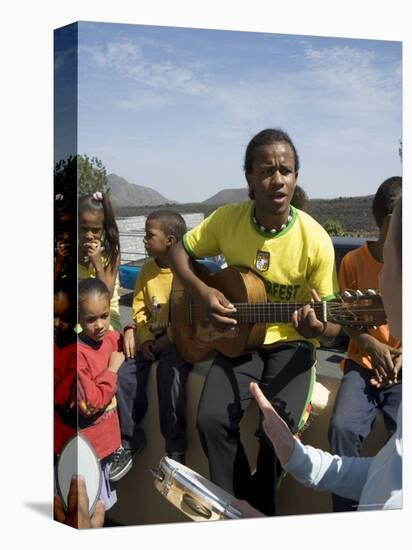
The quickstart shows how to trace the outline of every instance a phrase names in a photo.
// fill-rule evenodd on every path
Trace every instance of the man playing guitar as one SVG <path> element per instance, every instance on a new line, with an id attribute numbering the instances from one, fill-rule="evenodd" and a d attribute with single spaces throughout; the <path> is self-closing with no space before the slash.
<path id="1" fill-rule="evenodd" d="M 309 215 L 290 204 L 296 185 L 299 168 L 298 154 L 288 134 L 278 129 L 266 129 L 254 136 L 246 148 L 244 168 L 249 190 L 250 202 L 221 206 L 199 225 L 184 235 L 183 241 L 170 248 L 170 266 L 185 288 L 206 311 L 205 317 L 219 330 L 237 333 L 237 321 L 232 316 L 236 309 L 220 291 L 207 285 L 194 273 L 190 260 L 223 254 L 228 265 L 245 267 L 260 275 L 263 280 L 269 302 L 310 302 L 311 298 L 325 300 L 333 298 L 338 289 L 332 242 L 324 229 Z M 263 392 L 294 433 L 301 431 L 310 400 L 315 377 L 315 349 L 319 341 L 332 340 L 339 330 L 339 326 L 318 320 L 309 304 L 293 313 L 288 322 L 267 325 L 264 342 L 259 349 L 230 358 L 218 352 L 208 373 L 199 405 L 197 424 L 203 448 L 208 457 L 211 481 L 237 497 L 245 499 L 267 515 L 275 515 L 275 488 L 277 480 L 276 458 L 272 446 L 266 437 L 263 428 L 259 427 L 259 451 L 256 470 L 253 476 L 240 439 L 239 421 L 252 398 L 249 388 L 250 381 L 258 382 Z"/>

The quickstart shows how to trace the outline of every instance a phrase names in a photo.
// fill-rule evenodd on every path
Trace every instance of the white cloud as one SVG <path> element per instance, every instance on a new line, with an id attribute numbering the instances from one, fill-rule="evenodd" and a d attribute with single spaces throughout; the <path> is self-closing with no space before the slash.
<path id="1" fill-rule="evenodd" d="M 143 112 L 150 111 L 157 111 L 168 105 L 171 101 L 170 97 L 163 93 L 160 93 L 156 91 L 140 90 L 135 91 L 128 91 L 128 98 L 115 99 L 113 102 L 114 107 L 122 110 L 129 111 Z"/>
<path id="2" fill-rule="evenodd" d="M 120 78 L 129 78 L 142 88 L 156 90 L 159 94 L 166 95 L 171 93 L 196 96 L 205 92 L 207 88 L 206 84 L 188 67 L 182 66 L 167 60 L 158 62 L 150 61 L 145 57 L 143 48 L 138 44 L 129 40 L 123 40 L 118 42 L 110 42 L 103 46 L 82 46 L 81 51 L 86 54 L 101 68 L 110 71 L 115 71 Z M 130 99 L 128 105 L 135 107 L 137 102 Z"/>
<path id="3" fill-rule="evenodd" d="M 329 110 L 336 109 L 342 111 L 350 107 L 352 113 L 369 114 L 377 114 L 383 110 L 397 108 L 401 97 L 399 64 L 385 67 L 379 64 L 379 60 L 375 52 L 348 46 L 316 49 L 309 45 L 305 50 L 305 57 L 308 64 L 304 75 L 309 77 L 309 81 L 322 95 L 324 109 Z M 394 104 L 397 100 L 398 105 Z"/>
<path id="4" fill-rule="evenodd" d="M 353 125 L 353 119 L 357 117 L 359 125 L 372 123 L 384 113 L 398 112 L 401 98 L 400 81 L 400 64 L 383 69 L 375 52 L 349 46 L 316 48 L 306 41 L 301 41 L 304 68 L 297 73 L 295 61 L 291 66 L 291 70 L 262 70 L 260 77 L 249 77 L 246 68 L 241 77 L 230 82 L 223 80 L 224 74 L 209 75 L 201 74 L 201 65 L 196 67 L 189 61 L 176 62 L 176 52 L 161 50 L 161 61 L 150 60 L 146 54 L 148 45 L 127 39 L 96 46 L 82 46 L 83 50 L 100 69 L 115 72 L 114 78 L 128 78 L 134 83 L 123 96 L 114 100 L 115 107 L 137 111 L 161 109 L 175 101 L 187 97 L 200 99 L 199 108 L 204 109 L 210 108 L 213 113 L 210 122 L 216 119 L 235 132 L 244 132 L 245 128 L 271 124 L 291 118 L 321 117 L 323 124 L 329 122 L 339 125 Z M 156 50 L 155 45 L 150 44 L 151 56 Z"/>
<path id="5" fill-rule="evenodd" d="M 269 126 L 278 126 L 288 131 L 297 145 L 302 161 L 302 182 L 312 197 L 337 194 L 330 182 L 352 194 L 357 194 L 360 178 L 371 193 L 384 170 L 391 173 L 398 168 L 397 144 L 401 131 L 401 65 L 381 59 L 372 48 L 349 46 L 314 47 L 309 41 L 301 42 L 300 57 L 295 53 L 278 68 L 272 58 L 270 68 L 262 64 L 246 65 L 230 79 L 221 69 L 216 73 L 204 58 L 193 64 L 191 54 L 184 58 L 171 51 L 125 40 L 97 47 L 86 47 L 88 59 L 109 75 L 113 81 L 119 80 L 119 86 L 110 95 L 111 103 L 133 121 L 134 113 L 149 113 L 155 117 L 167 113 L 168 124 L 164 126 L 164 142 L 169 144 L 171 158 L 179 158 L 181 148 L 193 146 L 193 157 L 197 154 L 196 144 L 201 143 L 205 153 L 215 160 L 213 164 L 218 174 L 220 166 L 226 177 L 211 177 L 216 191 L 228 185 L 233 167 L 240 167 L 243 148 L 248 140 L 256 131 Z M 142 148 L 139 144 L 140 160 L 130 152 L 129 171 L 136 174 L 145 167 L 148 182 L 154 173 L 148 165 L 149 153 L 142 164 Z M 175 175 L 169 177 L 176 189 L 181 187 L 185 177 Z M 133 134 L 138 139 L 147 128 L 138 122 Z M 154 146 L 149 137 L 145 134 L 148 150 Z M 172 134 L 179 127 L 179 140 Z M 122 161 L 126 167 L 126 154 L 123 150 Z M 232 185 L 238 184 L 235 176 Z M 217 155 L 216 150 L 225 152 Z"/>
<path id="6" fill-rule="evenodd" d="M 262 71 L 262 78 L 252 78 L 224 85 L 218 84 L 210 90 L 209 98 L 223 114 L 223 120 L 244 134 L 246 129 L 255 130 L 270 125 L 279 125 L 292 132 L 291 128 L 298 129 L 304 135 L 317 135 L 327 142 L 334 135 L 351 142 L 348 147 L 352 149 L 358 144 L 373 140 L 376 134 L 383 135 L 401 131 L 401 85 L 399 65 L 381 65 L 375 53 L 351 47 L 334 47 L 318 49 L 306 46 L 302 54 L 303 68 L 297 72 L 295 65 L 290 71 L 286 70 L 270 73 Z"/>

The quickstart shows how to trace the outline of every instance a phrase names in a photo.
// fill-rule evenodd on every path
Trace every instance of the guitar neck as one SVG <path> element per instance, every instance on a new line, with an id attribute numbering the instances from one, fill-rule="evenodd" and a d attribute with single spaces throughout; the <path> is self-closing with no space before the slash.
<path id="1" fill-rule="evenodd" d="M 264 303 L 232 303 L 237 310 L 230 316 L 242 324 L 253 324 L 289 323 L 293 312 L 308 304 L 306 302 L 268 302 Z M 310 303 L 315 312 L 318 319 L 323 322 L 327 322 L 328 302 L 321 301 Z M 196 306 L 192 306 L 192 315 L 196 310 Z"/>
<path id="2" fill-rule="evenodd" d="M 256 304 L 241 303 L 233 304 L 237 310 L 232 316 L 237 319 L 239 323 L 289 323 L 293 312 L 307 304 L 307 302 L 269 302 L 265 303 L 254 303 Z M 327 302 L 315 302 L 310 304 L 315 311 L 317 318 L 323 322 L 327 322 Z"/>

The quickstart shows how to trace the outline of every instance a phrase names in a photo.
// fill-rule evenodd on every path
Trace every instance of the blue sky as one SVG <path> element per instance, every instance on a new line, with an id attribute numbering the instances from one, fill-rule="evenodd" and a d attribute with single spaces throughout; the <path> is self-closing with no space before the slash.
<path id="1" fill-rule="evenodd" d="M 78 152 L 101 158 L 109 173 L 113 172 L 133 183 L 152 187 L 170 199 L 185 202 L 204 200 L 224 188 L 238 188 L 246 184 L 242 170 L 244 150 L 250 138 L 264 127 L 280 127 L 290 134 L 299 152 L 301 163 L 299 182 L 311 198 L 361 195 L 372 194 L 386 177 L 402 174 L 397 145 L 402 133 L 402 51 L 400 42 L 192 29 L 99 23 L 79 23 Z M 65 62 L 62 58 L 58 70 L 64 72 Z"/>

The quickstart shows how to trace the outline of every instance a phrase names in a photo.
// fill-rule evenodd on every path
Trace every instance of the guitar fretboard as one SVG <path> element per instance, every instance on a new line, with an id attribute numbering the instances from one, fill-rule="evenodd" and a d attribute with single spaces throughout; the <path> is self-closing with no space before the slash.
<path id="1" fill-rule="evenodd" d="M 264 303 L 232 303 L 237 310 L 230 316 L 236 319 L 240 323 L 289 323 L 293 312 L 308 304 L 305 302 L 278 302 L 266 302 Z M 310 305 L 314 310 L 318 319 L 323 322 L 327 322 L 328 308 L 328 302 L 312 302 Z M 196 313 L 196 305 L 192 305 L 192 315 Z"/>
<path id="2" fill-rule="evenodd" d="M 248 304 L 243 303 L 233 304 L 237 311 L 233 316 L 241 323 L 289 323 L 293 312 L 308 304 L 300 302 L 284 303 L 285 302 L 273 303 L 268 302 L 266 303 Z M 327 302 L 314 302 L 311 306 L 315 311 L 317 318 L 323 322 L 327 321 Z"/>

